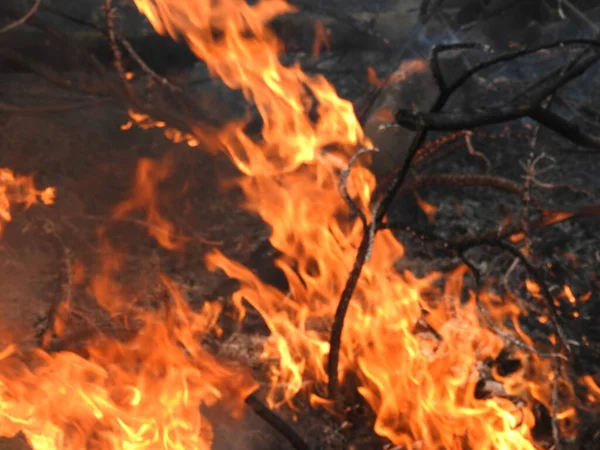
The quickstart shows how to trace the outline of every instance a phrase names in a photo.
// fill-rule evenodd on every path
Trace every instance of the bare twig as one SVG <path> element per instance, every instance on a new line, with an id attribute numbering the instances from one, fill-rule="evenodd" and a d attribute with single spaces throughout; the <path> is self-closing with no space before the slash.
<path id="1" fill-rule="evenodd" d="M 405 181 L 414 158 L 425 139 L 431 127 L 427 120 L 423 119 L 425 115 L 414 116 L 411 111 L 409 115 L 413 117 L 413 128 L 417 131 L 413 139 L 407 156 L 403 164 L 392 180 L 381 201 L 377 203 L 373 209 L 372 222 L 364 231 L 363 238 L 358 249 L 354 264 L 341 295 L 335 314 L 330 337 L 330 349 L 327 367 L 328 375 L 328 393 L 339 408 L 339 391 L 338 368 L 340 353 L 341 339 L 345 316 L 364 265 L 367 260 L 376 233 L 381 226 L 389 208 Z M 538 94 L 539 99 L 537 105 L 552 92 L 582 73 L 599 59 L 600 55 L 594 55 L 594 58 L 590 58 L 569 72 L 546 88 L 550 92 L 546 93 L 543 89 Z M 452 94 L 462 84 L 456 83 L 444 89 L 441 85 L 440 93 L 429 115 L 434 117 L 446 104 Z M 454 46 L 447 46 L 431 53 L 430 64 L 434 72 L 439 69 L 438 59 L 442 51 L 455 49 Z M 457 48 L 478 48 L 473 44 L 461 44 Z M 515 111 L 509 111 L 514 117 L 522 117 Z M 401 124 L 402 111 L 396 117 Z M 468 127 L 453 127 L 453 129 L 466 128 Z M 438 74 L 437 79 L 444 79 Z"/>
<path id="2" fill-rule="evenodd" d="M 135 50 L 129 41 L 125 38 L 121 36 L 117 36 L 117 38 L 134 61 L 139 65 L 141 69 L 155 81 L 159 84 L 168 88 L 172 91 L 182 92 L 181 88 L 173 83 L 167 78 L 156 73 L 139 55 Z"/>
<path id="3" fill-rule="evenodd" d="M 501 248 L 509 252 L 521 262 L 529 274 L 538 285 L 546 302 L 547 311 L 554 329 L 556 333 L 557 341 L 567 354 L 571 354 L 571 345 L 565 331 L 562 326 L 554 303 L 554 299 L 547 285 L 545 274 L 543 270 L 533 265 L 529 259 L 524 255 L 522 251 L 513 244 L 501 239 L 493 239 L 482 241 L 480 245 L 487 245 Z"/>
<path id="4" fill-rule="evenodd" d="M 515 194 L 522 198 L 526 195 L 522 186 L 507 178 L 485 175 L 444 174 L 446 175 L 421 175 L 412 177 L 410 181 L 400 189 L 400 192 L 410 191 L 425 187 L 442 186 L 465 187 L 484 187 L 502 190 L 508 192 Z"/>
<path id="5" fill-rule="evenodd" d="M 473 135 L 472 131 L 468 131 L 464 134 L 466 147 L 469 154 L 478 158 L 483 161 L 487 171 L 491 171 L 491 163 L 487 157 L 482 153 L 476 150 L 473 145 L 472 140 L 472 135 Z"/>
<path id="6" fill-rule="evenodd" d="M 494 333 L 505 341 L 521 349 L 537 355 L 541 357 L 560 357 L 560 355 L 543 353 L 514 336 L 501 329 L 495 324 L 481 300 L 480 293 L 483 287 L 483 277 L 481 272 L 466 256 L 464 251 L 462 252 L 458 252 L 458 256 L 470 270 L 473 275 L 476 284 L 474 291 L 475 301 L 477 308 L 487 325 Z"/>
<path id="7" fill-rule="evenodd" d="M 291 446 L 296 450 L 307 450 L 311 449 L 308 445 L 292 427 L 278 415 L 272 411 L 258 399 L 258 397 L 254 393 L 245 398 L 245 402 L 247 406 L 251 408 L 254 412 L 284 437 Z"/>
<path id="8" fill-rule="evenodd" d="M 181 91 L 181 88 L 172 82 L 166 77 L 160 75 L 153 70 L 136 51 L 130 41 L 122 35 L 116 32 L 113 26 L 112 31 L 117 41 L 121 44 L 130 57 L 138 64 L 142 71 L 151 77 L 156 82 L 160 85 L 167 87 L 173 91 Z M 101 28 L 95 24 L 72 16 L 64 12 L 45 4 L 44 9 L 62 18 L 85 27 L 92 29 L 108 37 L 109 37 L 109 31 Z"/>
<path id="9" fill-rule="evenodd" d="M 5 33 L 14 29 L 26 23 L 38 10 L 41 4 L 41 0 L 34 0 L 33 4 L 27 12 L 20 18 L 6 25 L 0 29 L 0 34 Z"/>
<path id="10" fill-rule="evenodd" d="M 126 72 L 122 60 L 122 53 L 118 43 L 115 27 L 116 10 L 112 7 L 112 0 L 104 0 L 104 10 L 108 36 L 114 59 L 113 63 L 118 73 L 125 92 L 129 98 L 134 99 L 136 96 L 134 91 L 127 78 Z"/>
<path id="11" fill-rule="evenodd" d="M 348 190 L 347 183 L 353 166 L 361 156 L 378 150 L 374 148 L 362 148 L 352 156 L 349 161 L 346 169 L 341 172 L 338 184 L 338 191 L 353 213 L 359 217 L 364 227 L 367 227 L 367 219 L 364 213 L 351 197 Z"/>
<path id="12" fill-rule="evenodd" d="M 64 89 L 71 91 L 76 91 L 86 95 L 103 96 L 114 94 L 113 86 L 104 82 L 102 83 L 86 83 L 69 79 L 45 65 L 32 60 L 8 48 L 0 48 L 0 56 L 10 59 L 26 67 L 51 83 Z"/>
<path id="13" fill-rule="evenodd" d="M 562 69 L 545 83 L 538 87 L 520 95 L 526 100 L 521 100 L 513 104 L 507 104 L 494 108 L 477 110 L 473 112 L 460 112 L 442 113 L 438 111 L 430 113 L 415 113 L 411 111 L 403 110 L 398 111 L 396 118 L 399 124 L 413 130 L 418 126 L 425 126 L 432 130 L 445 130 L 468 129 L 481 126 L 501 123 L 522 118 L 527 116 L 547 127 L 566 138 L 579 145 L 596 148 L 600 148 L 600 137 L 592 136 L 581 131 L 578 126 L 567 121 L 555 113 L 543 108 L 542 104 L 546 98 L 571 81 L 586 72 L 589 68 L 600 60 L 600 51 L 590 51 L 588 56 L 582 56 L 566 70 Z M 448 91 L 444 91 L 443 96 L 448 97 Z"/>

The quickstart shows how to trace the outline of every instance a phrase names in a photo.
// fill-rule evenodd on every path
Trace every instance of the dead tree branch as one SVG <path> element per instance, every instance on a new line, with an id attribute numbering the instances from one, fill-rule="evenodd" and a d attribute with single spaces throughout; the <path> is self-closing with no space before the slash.
<path id="1" fill-rule="evenodd" d="M 444 113 L 438 111 L 430 113 L 416 113 L 406 110 L 398 111 L 396 117 L 397 123 L 409 129 L 414 130 L 419 126 L 438 131 L 449 131 L 467 129 L 496 124 L 529 117 L 578 145 L 587 147 L 600 148 L 600 138 L 581 131 L 578 125 L 569 122 L 555 113 L 541 106 L 544 100 L 571 81 L 582 75 L 592 66 L 600 60 L 600 52 L 594 49 L 588 56 L 583 56 L 567 70 L 561 70 L 554 76 L 538 87 L 520 95 L 525 99 L 513 104 L 506 104 L 493 108 L 462 112 L 455 111 Z M 442 90 L 442 96 L 449 96 L 450 89 L 443 85 Z M 451 86 L 452 92 L 462 84 L 455 83 Z"/>
<path id="2" fill-rule="evenodd" d="M 5 33 L 17 28 L 22 25 L 26 23 L 38 10 L 41 4 L 41 0 L 34 0 L 33 4 L 30 8 L 23 16 L 16 20 L 6 25 L 0 29 L 0 34 Z"/>
<path id="3" fill-rule="evenodd" d="M 458 130 L 486 124 L 497 123 L 524 117 L 530 114 L 547 123 L 550 121 L 548 111 L 539 112 L 542 102 L 551 94 L 582 74 L 600 59 L 600 52 L 595 50 L 589 55 L 582 56 L 566 70 L 562 69 L 558 76 L 551 78 L 532 93 L 528 93 L 528 103 L 521 102 L 516 105 L 505 105 L 497 108 L 469 113 L 440 113 L 453 94 L 468 78 L 485 68 L 498 62 L 480 65 L 448 87 L 440 70 L 439 58 L 442 53 L 453 50 L 472 49 L 487 50 L 475 44 L 458 44 L 434 48 L 431 54 L 430 67 L 440 87 L 440 93 L 429 113 L 415 114 L 411 111 L 399 111 L 396 118 L 399 124 L 416 131 L 406 159 L 393 178 L 382 198 L 372 209 L 372 222 L 363 230 L 363 238 L 359 246 L 353 267 L 340 298 L 335 314 L 330 337 L 330 350 L 327 368 L 329 377 L 328 386 L 329 397 L 340 407 L 338 368 L 344 319 L 363 268 L 368 258 L 377 231 L 383 228 L 384 219 L 392 202 L 405 183 L 412 162 L 430 130 Z M 520 260 L 542 288 L 558 339 L 566 352 L 570 354 L 570 345 L 555 310 L 552 297 L 545 283 L 544 276 L 514 245 L 496 238 L 480 244 L 500 246 L 511 253 Z M 581 142 L 591 138 L 578 136 L 569 137 Z M 515 53 L 496 60 L 516 58 Z M 557 128 L 564 132 L 564 124 Z M 598 42 L 593 41 L 593 47 L 598 46 Z"/>

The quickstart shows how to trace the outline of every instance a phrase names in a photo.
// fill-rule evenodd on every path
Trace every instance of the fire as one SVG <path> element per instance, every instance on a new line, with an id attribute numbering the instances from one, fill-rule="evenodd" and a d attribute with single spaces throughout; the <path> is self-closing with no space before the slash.
<path id="1" fill-rule="evenodd" d="M 51 204 L 54 200 L 55 192 L 53 188 L 47 188 L 41 191 L 37 190 L 34 185 L 33 178 L 28 176 L 17 176 L 9 169 L 0 168 L 0 236 L 4 228 L 5 223 L 12 220 L 11 209 L 11 205 L 17 204 L 21 204 L 28 208 L 39 201 L 45 204 Z"/>
<path id="2" fill-rule="evenodd" d="M 143 129 L 164 128 L 164 137 L 175 143 L 186 142 L 189 147 L 197 147 L 199 144 L 198 139 L 190 133 L 184 133 L 179 130 L 172 128 L 166 128 L 166 123 L 162 121 L 156 121 L 146 114 L 140 113 L 133 110 L 129 109 L 128 114 L 130 118 L 127 122 L 120 126 L 123 131 L 131 129 L 135 125 Z"/>
<path id="3" fill-rule="evenodd" d="M 163 449 L 167 450 L 210 449 L 213 437 L 212 426 L 201 410 L 215 405 L 226 406 L 234 417 L 241 415 L 243 400 L 257 387 L 243 368 L 223 365 L 203 348 L 201 338 L 220 329 L 215 325 L 221 309 L 217 304 L 206 303 L 199 312 L 192 311 L 171 280 L 161 277 L 169 299 L 152 311 L 128 305 L 124 331 L 128 338 L 121 339 L 98 332 L 86 343 L 84 354 L 67 351 L 50 353 L 40 348 L 20 348 L 12 344 L 0 350 L 0 436 L 11 436 L 22 431 L 34 450 L 129 449 Z M 134 195 L 115 208 L 115 219 L 135 209 L 146 208 L 150 230 L 160 230 L 152 235 L 163 245 L 173 249 L 171 224 L 158 215 L 156 201 L 155 185 L 170 173 L 167 162 L 142 160 L 138 166 Z M 47 204 L 52 202 L 54 194 L 52 187 L 42 191 L 36 190 L 31 177 L 16 177 L 8 169 L 0 169 L 1 183 L 2 219 L 11 220 L 10 210 L 11 202 L 30 205 L 39 200 Z M 93 278 L 91 286 L 99 304 L 114 317 L 116 325 L 125 305 L 118 295 L 120 287 L 113 277 L 120 268 L 119 258 L 110 251 L 100 273 Z M 61 317 L 57 317 L 56 332 L 62 337 L 67 337 Z M 68 315 L 70 297 L 60 306 L 61 316 Z"/>
<path id="4" fill-rule="evenodd" d="M 212 2 L 207 0 L 134 0 L 159 33 L 185 40 L 198 57 L 232 89 L 240 89 L 260 114 L 263 126 L 259 135 L 250 136 L 243 131 L 246 122 L 232 123 L 219 132 L 218 141 L 245 176 L 238 180 L 246 195 L 246 206 L 272 227 L 271 242 L 282 254 L 276 265 L 287 275 L 288 292 L 282 292 L 261 282 L 251 270 L 215 251 L 206 259 L 210 268 L 220 269 L 243 284 L 233 298 L 242 321 L 245 313 L 242 300 L 248 301 L 261 315 L 272 333 L 262 352 L 269 366 L 270 388 L 268 400 L 272 408 L 287 404 L 293 407 L 296 396 L 307 389 L 314 404 L 324 403 L 315 396 L 327 380 L 325 360 L 329 350 L 328 333 L 336 303 L 350 270 L 362 233 L 361 223 L 352 217 L 338 193 L 339 174 L 358 145 L 369 146 L 349 103 L 339 98 L 330 84 L 322 77 L 309 77 L 296 66 L 286 67 L 279 62 L 280 43 L 266 25 L 276 15 L 292 11 L 292 7 L 281 0 L 259 1 L 251 5 L 242 0 Z M 421 280 L 395 271 L 393 263 L 403 256 L 403 249 L 390 232 L 381 232 L 375 240 L 372 257 L 365 268 L 346 319 L 340 370 L 342 378 L 353 372 L 361 382 L 359 390 L 378 416 L 374 430 L 402 448 L 428 448 L 535 449 L 530 433 L 535 421 L 531 412 L 504 398 L 476 398 L 475 389 L 480 377 L 476 369 L 483 361 L 496 358 L 504 346 L 500 338 L 480 324 L 473 297 L 465 305 L 459 301 L 461 291 L 437 292 L 438 301 L 430 302 L 434 274 Z M 367 167 L 356 166 L 348 180 L 350 196 L 367 216 L 375 181 Z M 540 380 L 527 371 L 506 379 L 513 392 L 541 384 L 536 395 L 547 403 L 549 380 Z M 415 331 L 425 312 L 434 333 L 420 334 Z M 495 316 L 512 319 L 515 313 L 510 308 L 498 309 Z M 406 63 L 414 70 L 423 70 L 423 61 Z M 448 286 L 461 285 L 456 280 Z"/>
<path id="5" fill-rule="evenodd" d="M 117 205 L 113 210 L 113 218 L 118 220 L 137 210 L 146 210 L 146 221 L 148 233 L 158 241 L 160 245 L 167 249 L 174 250 L 179 248 L 183 245 L 182 238 L 177 237 L 173 224 L 162 217 L 158 203 L 159 197 L 158 193 L 159 183 L 165 181 L 172 173 L 172 163 L 166 158 L 158 162 L 144 158 L 138 162 L 135 180 L 131 197 Z"/>
<path id="6" fill-rule="evenodd" d="M 136 0 L 137 7 L 150 21 L 158 33 L 184 39 L 200 59 L 206 62 L 213 75 L 218 75 L 229 88 L 241 90 L 257 109 L 263 121 L 261 143 L 254 142 L 244 131 L 246 120 L 231 124 L 218 135 L 220 142 L 243 173 L 255 175 L 261 174 L 274 175 L 292 171 L 319 158 L 328 146 L 354 146 L 364 140 L 361 128 L 354 114 L 351 103 L 340 98 L 323 76 L 310 77 L 296 65 L 289 67 L 282 65 L 279 60 L 281 45 L 274 33 L 266 26 L 270 20 L 284 13 L 292 12 L 294 8 L 282 0 L 260 1 L 251 6 L 244 0 L 232 0 L 220 2 L 180 0 L 152 1 Z M 313 108 L 315 117 L 306 113 Z"/>
<path id="7" fill-rule="evenodd" d="M 370 146 L 349 102 L 341 99 L 323 76 L 309 77 L 298 65 L 284 66 L 279 59 L 281 44 L 267 25 L 271 19 L 294 8 L 281 0 L 263 0 L 250 4 L 243 0 L 133 0 L 159 33 L 184 40 L 202 61 L 232 89 L 240 89 L 261 115 L 262 130 L 250 136 L 245 129 L 251 117 L 226 124 L 210 141 L 228 154 L 243 175 L 238 181 L 246 196 L 246 207 L 271 226 L 270 243 L 282 253 L 275 264 L 285 273 L 289 287 L 285 293 L 262 282 L 252 271 L 215 250 L 207 258 L 207 265 L 241 281 L 241 287 L 233 296 L 240 321 L 245 318 L 244 299 L 261 314 L 271 333 L 262 351 L 270 382 L 267 399 L 270 407 L 295 406 L 298 395 L 309 395 L 313 404 L 327 405 L 322 393 L 327 380 L 326 363 L 332 319 L 362 236 L 362 225 L 339 194 L 340 176 L 358 146 Z M 374 430 L 399 448 L 422 449 L 533 450 L 534 401 L 552 409 L 552 362 L 508 348 L 480 319 L 479 305 L 489 309 L 491 320 L 504 330 L 509 322 L 532 345 L 519 326 L 516 306 L 490 293 L 469 292 L 463 300 L 466 267 L 462 266 L 444 280 L 436 272 L 422 278 L 395 269 L 394 264 L 405 251 L 390 231 L 382 231 L 374 240 L 372 255 L 364 268 L 347 315 L 342 342 L 339 376 L 346 381 L 353 373 L 360 393 L 376 415 Z M 0 352 L 0 436 L 23 431 L 35 449 L 158 449 L 179 450 L 211 448 L 213 428 L 199 407 L 226 406 L 238 417 L 242 401 L 258 387 L 243 369 L 216 360 L 202 347 L 202 338 L 218 332 L 219 305 L 207 302 L 201 311 L 193 312 L 170 279 L 161 277 L 168 298 L 152 308 L 137 306 L 117 279 L 124 262 L 101 230 L 107 257 L 90 282 L 90 292 L 115 324 L 125 329 L 126 339 L 97 331 L 81 352 L 30 350 L 10 346 Z M 184 242 L 160 212 L 159 185 L 173 173 L 169 162 L 142 159 L 138 164 L 132 195 L 113 209 L 115 220 L 140 210 L 145 211 L 149 234 L 167 249 L 179 249 Z M 376 178 L 365 165 L 356 164 L 347 180 L 348 194 L 368 218 Z M 8 199 L 27 204 L 44 195 L 28 188 L 21 197 L 0 189 L 0 211 L 10 220 Z M 130 111 L 131 122 L 123 126 L 167 127 L 142 114 Z M 520 363 L 510 374 L 493 364 L 505 350 Z M 557 414 L 562 422 L 574 415 L 573 409 L 561 407 Z M 411 70 L 424 70 L 423 60 L 406 63 Z M 497 386 L 479 393 L 481 381 Z M 570 385 L 560 382 L 568 398 Z M 196 137 L 179 135 L 189 142 Z"/>
<path id="8" fill-rule="evenodd" d="M 84 448 L 110 450 L 115 449 L 211 449 L 212 427 L 199 408 L 212 406 L 218 402 L 228 402 L 236 415 L 241 413 L 242 400 L 256 388 L 242 370 L 222 366 L 202 348 L 197 335 L 212 327 L 220 310 L 209 304 L 201 313 L 193 313 L 180 296 L 173 292 L 171 310 L 140 314 L 136 319 L 144 323 L 131 339 L 124 342 L 100 335 L 86 346 L 87 358 L 71 352 L 47 353 L 39 349 L 28 352 L 9 347 L 1 353 L 0 390 L 0 433 L 10 436 L 22 430 L 34 449 L 80 450 Z"/>

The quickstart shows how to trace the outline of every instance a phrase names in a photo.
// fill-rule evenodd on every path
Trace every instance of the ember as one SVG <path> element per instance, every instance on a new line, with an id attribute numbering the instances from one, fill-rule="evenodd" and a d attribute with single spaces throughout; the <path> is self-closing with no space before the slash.
<path id="1" fill-rule="evenodd" d="M 582 53 L 516 105 L 447 114 L 441 110 L 466 79 L 447 85 L 442 76 L 438 53 L 433 52 L 431 66 L 422 58 L 407 59 L 390 77 L 379 78 L 371 67 L 367 75 L 375 90 L 402 88 L 422 75 L 438 82 L 439 96 L 428 114 L 409 107 L 396 112 L 388 100 L 370 106 L 370 118 L 376 123 L 395 121 L 411 130 L 412 143 L 399 167 L 382 180 L 369 166 L 374 141 L 362 131 L 365 121 L 323 75 L 309 75 L 300 64 L 282 63 L 283 45 L 271 24 L 278 17 L 298 9 L 282 0 L 133 0 L 157 33 L 184 42 L 201 62 L 230 89 L 240 91 L 252 109 L 222 126 L 191 121 L 146 106 L 122 60 L 128 42 L 116 34 L 112 1 L 105 0 L 108 34 L 130 120 L 121 126 L 122 131 L 161 129 L 168 141 L 227 155 L 239 172 L 234 184 L 244 193 L 244 207 L 270 227 L 269 244 L 276 253 L 274 264 L 285 279 L 282 287 L 266 280 L 252 267 L 214 248 L 205 255 L 206 267 L 240 283 L 225 302 L 213 297 L 195 309 L 177 280 L 159 268 L 155 291 L 140 293 L 121 279 L 127 265 L 127 247 L 110 234 L 115 223 L 129 220 L 142 225 L 161 250 L 181 255 L 191 240 L 165 212 L 173 198 L 163 194 L 164 184 L 178 176 L 175 158 L 138 158 L 131 193 L 112 208 L 110 219 L 96 230 L 101 259 L 95 266 L 69 268 L 69 285 L 83 287 L 76 292 L 94 299 L 104 326 L 80 311 L 72 289 L 57 302 L 39 345 L 10 344 L 0 350 L 0 436 L 23 435 L 34 450 L 211 449 L 216 445 L 216 415 L 240 420 L 248 407 L 276 428 L 297 450 L 310 448 L 291 426 L 273 412 L 301 417 L 309 406 L 352 423 L 352 411 L 360 408 L 382 443 L 400 449 L 493 450 L 554 448 L 579 435 L 582 404 L 590 411 L 600 402 L 600 391 L 594 375 L 575 368 L 578 354 L 593 347 L 583 334 L 577 340 L 566 326 L 564 316 L 578 318 L 592 302 L 592 293 L 556 279 L 533 259 L 532 232 L 577 218 L 597 216 L 599 208 L 594 204 L 565 211 L 539 205 L 532 191 L 556 187 L 541 181 L 540 157 L 523 163 L 523 184 L 490 175 L 413 175 L 408 169 L 426 159 L 421 152 L 429 130 L 451 130 L 451 140 L 466 141 L 467 156 L 493 166 L 476 142 L 481 135 L 464 129 L 528 116 L 580 144 L 594 145 L 596 138 L 570 126 L 544 103 L 566 80 L 600 59 L 596 46 Z M 523 212 L 515 221 L 505 215 L 502 226 L 481 237 L 443 238 L 412 223 L 396 223 L 391 216 L 395 195 L 411 194 L 434 228 L 445 206 L 416 192 L 419 186 L 490 187 L 515 195 Z M 0 232 L 13 218 L 14 205 L 53 204 L 54 188 L 37 190 L 31 177 L 17 177 L 9 169 L 0 169 Z M 233 316 L 238 331 L 255 315 L 269 331 L 257 345 L 257 362 L 216 351 L 230 333 L 222 324 Z M 457 259 L 451 270 L 427 270 L 423 276 L 397 266 L 409 258 L 410 244 L 402 244 L 397 234 L 404 233 Z M 492 288 L 493 276 L 467 252 L 481 246 L 501 250 L 513 260 L 502 289 Z M 335 44 L 322 22 L 317 22 L 313 60 Z M 144 67 L 145 75 L 167 93 L 177 93 L 170 81 Z M 87 324 L 83 336 L 70 332 L 76 316 Z M 518 291 L 510 285 L 509 271 L 519 272 Z M 478 47 L 459 44 L 447 50 L 459 51 Z M 437 151 L 446 141 L 438 137 L 431 146 Z M 189 185 L 174 189 L 184 197 Z M 148 283 L 148 274 L 140 274 L 141 283 Z M 131 219 L 141 211 L 144 220 Z M 545 331 L 540 338 L 531 329 Z"/>

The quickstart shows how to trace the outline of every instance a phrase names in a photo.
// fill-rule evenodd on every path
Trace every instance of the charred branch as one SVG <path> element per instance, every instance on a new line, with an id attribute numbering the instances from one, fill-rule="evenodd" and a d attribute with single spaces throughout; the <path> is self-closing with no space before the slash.
<path id="1" fill-rule="evenodd" d="M 529 117 L 578 145 L 600 149 L 600 138 L 583 132 L 578 125 L 571 123 L 543 106 L 544 100 L 555 93 L 561 88 L 584 73 L 592 66 L 600 60 L 600 53 L 595 50 L 582 52 L 578 59 L 565 69 L 559 70 L 531 90 L 524 92 L 518 96 L 525 99 L 513 104 L 508 104 L 493 108 L 470 111 L 448 112 L 416 113 L 406 110 L 397 111 L 396 120 L 398 124 L 415 131 L 419 125 L 433 131 L 452 131 L 492 125 Z M 445 101 L 474 74 L 492 65 L 517 58 L 523 55 L 558 46 L 559 44 L 507 54 L 481 64 L 471 69 L 451 85 L 447 87 L 439 67 L 439 52 L 464 48 L 475 48 L 475 46 L 466 46 L 462 47 L 446 46 L 432 53 L 432 70 L 442 92 L 440 99 Z M 571 44 L 592 43 L 583 41 L 572 41 Z M 588 50 L 597 47 L 597 42 L 593 41 L 594 47 L 588 46 Z"/>
<path id="2" fill-rule="evenodd" d="M 250 394 L 245 400 L 246 405 L 250 408 L 260 417 L 282 436 L 286 439 L 295 450 L 310 450 L 310 448 L 295 430 L 284 420 L 278 415 L 272 411 L 257 398 L 255 394 Z"/>
<path id="3" fill-rule="evenodd" d="M 436 130 L 453 131 L 517 119 L 532 114 L 547 124 L 552 125 L 556 120 L 550 120 L 547 113 L 538 112 L 546 98 L 568 83 L 582 74 L 600 59 L 600 53 L 590 47 L 582 52 L 570 65 L 556 72 L 539 84 L 537 88 L 522 94 L 525 99 L 513 105 L 506 105 L 498 108 L 476 112 L 466 118 L 452 113 L 445 114 L 440 113 L 455 91 L 480 70 L 502 61 L 518 57 L 523 53 L 518 52 L 498 58 L 496 62 L 488 62 L 473 69 L 451 85 L 447 85 L 441 72 L 439 58 L 442 53 L 453 50 L 476 49 L 487 50 L 475 44 L 459 44 L 438 47 L 432 51 L 430 66 L 440 89 L 440 94 L 430 112 L 416 114 L 411 111 L 399 111 L 395 118 L 400 125 L 416 131 L 405 161 L 395 174 L 384 193 L 380 201 L 375 204 L 372 211 L 373 221 L 363 230 L 363 238 L 357 252 L 353 267 L 339 301 L 334 320 L 330 337 L 330 350 L 328 362 L 329 395 L 339 407 L 339 393 L 338 368 L 341 337 L 343 329 L 345 316 L 364 265 L 368 259 L 377 231 L 383 228 L 384 219 L 393 200 L 402 189 L 406 181 L 413 160 L 426 138 L 429 131 Z M 545 286 L 545 277 L 514 245 L 496 238 L 478 243 L 499 246 L 521 260 L 533 277 L 541 286 Z M 570 348 L 567 337 L 557 317 L 552 297 L 546 286 L 544 294 L 555 331 L 562 348 L 569 354 Z M 561 123 L 557 130 L 563 133 L 573 132 Z M 458 252 L 463 253 L 466 248 L 453 248 Z M 579 136 L 570 136 L 578 141 L 583 139 Z"/>

